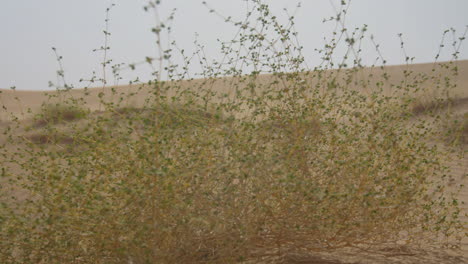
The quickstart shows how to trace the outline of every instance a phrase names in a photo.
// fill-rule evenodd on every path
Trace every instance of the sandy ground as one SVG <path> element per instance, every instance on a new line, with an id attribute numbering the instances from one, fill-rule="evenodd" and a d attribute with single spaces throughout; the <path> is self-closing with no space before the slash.
<path id="1" fill-rule="evenodd" d="M 305 255 L 292 256 L 284 263 L 468 263 L 468 238 L 465 238 L 462 242 L 462 258 L 447 255 L 443 252 L 435 251 L 423 252 L 409 251 L 403 247 L 399 252 L 389 252 L 388 256 L 377 255 L 372 253 L 340 252 L 341 261 L 332 256 L 323 256 L 319 259 Z M 382 77 L 385 71 L 390 77 L 389 82 L 398 85 L 405 85 L 404 70 L 411 73 L 410 80 L 421 78 L 422 86 L 428 89 L 421 96 L 430 94 L 438 84 L 431 81 L 431 79 L 425 80 L 421 74 L 428 76 L 434 76 L 432 70 L 435 66 L 438 74 L 448 74 L 447 70 L 440 70 L 439 65 L 427 64 L 388 66 L 383 70 L 379 68 L 372 69 L 368 68 L 362 69 L 354 74 L 354 78 L 349 85 L 350 89 L 371 90 Z M 0 89 L 0 106 L 4 108 L 0 110 L 0 127 L 7 123 L 12 117 L 11 113 L 25 119 L 31 117 L 32 113 L 36 113 L 44 102 L 54 102 L 57 92 L 31 91 L 13 91 Z M 99 103 L 98 94 L 102 92 L 105 98 L 116 101 L 120 98 L 138 90 L 138 86 L 120 86 L 114 87 L 115 93 L 111 93 L 111 87 L 103 88 L 94 88 L 86 90 L 81 89 L 71 90 L 70 95 L 76 98 L 83 97 L 86 104 L 91 110 L 100 110 L 103 106 Z M 453 180 L 449 189 L 461 184 L 468 185 L 468 154 L 461 158 L 454 155 L 448 158 L 447 164 L 451 167 Z M 452 90 L 452 96 L 459 98 L 468 98 L 468 61 L 460 61 L 456 63 L 458 70 L 458 75 L 450 78 L 457 87 Z M 202 80 L 183 81 L 178 84 L 182 87 L 199 87 L 209 85 L 215 90 L 231 94 L 235 92 L 227 88 L 237 80 L 232 78 L 225 78 L 212 81 Z M 465 223 L 465 229 L 468 233 L 468 193 L 468 186 L 464 186 L 459 195 L 459 200 L 463 202 L 462 207 L 463 211 L 462 216 Z M 136 96 L 131 98 L 129 102 L 132 106 L 142 105 L 146 97 L 151 91 L 148 87 L 144 87 Z M 329 78 L 336 77 L 339 83 L 345 82 L 346 76 L 345 72 L 329 71 L 322 73 Z M 468 113 L 468 100 L 463 100 L 456 108 L 457 113 L 463 114 Z M 256 82 L 259 84 L 268 82 L 272 76 L 263 76 Z M 387 83 L 384 87 L 385 92 L 392 93 L 392 88 Z M 304 80 L 314 86 L 317 82 L 312 78 Z M 468 150 L 466 144 L 464 152 Z M 370 78 L 369 74 L 374 74 Z M 287 86 L 287 82 L 282 85 Z"/>

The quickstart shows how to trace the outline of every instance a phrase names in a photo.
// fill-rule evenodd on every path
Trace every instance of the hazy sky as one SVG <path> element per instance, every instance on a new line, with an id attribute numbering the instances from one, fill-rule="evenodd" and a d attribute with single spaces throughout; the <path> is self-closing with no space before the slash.
<path id="1" fill-rule="evenodd" d="M 109 40 L 110 49 L 109 54 L 114 63 L 130 63 L 144 60 L 145 56 L 155 56 L 154 35 L 149 31 L 154 25 L 154 16 L 143 11 L 146 0 L 21 0 L 2 0 L 0 11 L 0 89 L 16 86 L 18 90 L 41 90 L 48 89 L 48 81 L 57 81 L 56 74 L 58 65 L 51 47 L 56 47 L 62 57 L 67 81 L 77 87 L 83 86 L 77 81 L 81 78 L 89 78 L 94 70 L 100 75 L 100 64 L 103 55 L 92 51 L 103 45 L 104 36 L 102 32 L 104 28 L 105 10 L 113 1 L 116 5 L 110 12 L 109 30 L 112 34 Z M 389 64 L 399 64 L 404 62 L 397 33 L 403 33 L 407 54 L 416 58 L 414 62 L 428 62 L 433 61 L 441 40 L 442 32 L 451 27 L 456 29 L 458 38 L 464 31 L 468 22 L 468 0 L 353 0 L 348 15 L 347 26 L 353 28 L 367 24 L 369 34 L 373 34 L 380 45 L 383 55 Z M 205 45 L 205 50 L 212 59 L 216 57 L 219 46 L 215 39 L 228 40 L 234 35 L 233 28 L 226 24 L 216 15 L 212 14 L 201 4 L 202 0 L 162 0 L 161 15 L 165 18 L 171 9 L 177 8 L 172 37 L 177 41 L 179 46 L 190 51 L 193 47 L 193 41 L 197 31 L 199 41 Z M 331 24 L 323 24 L 322 20 L 335 14 L 330 1 L 338 5 L 339 0 L 302 0 L 302 6 L 296 16 L 300 42 L 305 48 L 304 53 L 309 65 L 313 66 L 321 62 L 314 49 L 323 47 L 325 37 L 331 36 Z M 227 16 L 241 18 L 245 8 L 245 0 L 206 0 L 209 4 Z M 283 7 L 293 12 L 299 0 L 265 0 L 280 17 L 284 17 Z M 139 67 L 136 72 L 123 73 L 123 84 L 137 76 L 149 78 L 149 67 Z M 450 59 L 451 50 L 450 43 L 452 36 L 448 35 L 447 46 L 440 60 Z M 468 59 L 468 44 L 464 43 L 461 48 L 461 59 Z M 371 62 L 376 55 L 371 52 L 364 59 Z M 369 45 L 363 47 L 372 51 Z"/>

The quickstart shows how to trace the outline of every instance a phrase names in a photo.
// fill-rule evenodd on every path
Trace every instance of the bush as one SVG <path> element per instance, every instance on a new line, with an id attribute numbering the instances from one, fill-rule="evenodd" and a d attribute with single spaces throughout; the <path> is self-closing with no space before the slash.
<path id="1" fill-rule="evenodd" d="M 58 123 L 75 121 L 86 118 L 88 111 L 81 107 L 75 104 L 65 103 L 61 104 L 60 102 L 56 104 L 47 104 L 43 105 L 41 109 L 41 113 L 37 114 L 34 119 L 34 123 L 36 127 L 41 127 L 45 126 L 49 124 L 58 124 Z"/>
<path id="2" fill-rule="evenodd" d="M 240 29 L 239 50 L 226 50 L 226 59 L 244 57 L 244 66 L 224 68 L 216 64 L 204 70 L 205 80 L 198 88 L 195 81 L 177 81 L 162 83 L 158 80 L 145 86 L 146 101 L 142 106 L 131 107 L 101 98 L 104 111 L 90 113 L 65 105 L 46 106 L 36 126 L 48 125 L 71 139 L 71 151 L 57 151 L 51 147 L 49 134 L 25 143 L 23 134 L 14 135 L 18 130 L 10 129 L 8 143 L 17 148 L 13 154 L 6 145 L 1 148 L 4 167 L 2 176 L 24 193 L 25 199 L 17 199 L 14 194 L 2 198 L 0 216 L 0 259 L 4 263 L 218 263 L 278 261 L 287 254 L 304 251 L 323 252 L 346 247 L 366 248 L 379 245 L 435 243 L 438 238 L 454 238 L 460 229 L 458 201 L 444 191 L 446 168 L 442 162 L 445 152 L 429 144 L 427 139 L 439 132 L 418 122 L 411 123 L 401 112 L 411 112 L 411 106 L 400 95 L 413 95 L 404 87 L 396 88 L 398 96 L 387 96 L 378 86 L 370 93 L 349 87 L 359 67 L 342 71 L 345 82 L 334 76 L 337 72 L 306 68 L 290 27 L 279 24 L 266 5 L 258 1 L 252 1 L 254 7 L 246 19 L 262 22 L 256 26 L 235 23 Z M 234 75 L 224 80 L 227 89 L 216 90 L 217 76 Z M 257 53 L 245 53 L 244 47 L 258 49 Z M 278 37 L 283 42 L 281 50 L 274 46 Z M 257 31 L 270 32 L 271 36 L 257 35 Z M 250 66 L 255 69 L 248 75 L 243 74 Z M 65 122 L 80 119 L 80 124 Z M 157 1 L 147 8 L 157 8 Z"/>

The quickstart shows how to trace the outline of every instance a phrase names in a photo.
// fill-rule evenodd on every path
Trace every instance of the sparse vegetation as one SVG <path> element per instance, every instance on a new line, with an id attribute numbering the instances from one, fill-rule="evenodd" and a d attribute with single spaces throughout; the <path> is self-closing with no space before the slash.
<path id="1" fill-rule="evenodd" d="M 62 103 L 50 104 L 46 104 L 42 106 L 41 112 L 34 118 L 34 122 L 35 126 L 40 127 L 45 126 L 49 124 L 55 124 L 65 122 L 77 121 L 77 120 L 86 118 L 88 111 L 81 107 L 76 104 L 65 103 L 61 102 Z"/>
<path id="2" fill-rule="evenodd" d="M 167 29 L 161 22 L 153 30 L 159 42 L 159 59 L 147 59 L 157 72 L 155 80 L 138 89 L 147 99 L 141 106 L 130 106 L 124 101 L 99 97 L 103 110 L 90 112 L 87 103 L 45 105 L 26 141 L 23 120 L 15 120 L 20 129 L 6 129 L 5 145 L 0 145 L 1 178 L 9 184 L 0 186 L 0 263 L 269 263 L 285 261 L 293 255 L 305 252 L 328 252 L 347 247 L 371 250 L 380 245 L 404 245 L 409 247 L 423 244 L 454 247 L 464 235 L 458 199 L 444 190 L 449 172 L 442 162 L 446 150 L 428 143 L 429 139 L 440 135 L 439 125 L 441 120 L 409 122 L 402 112 L 422 113 L 433 106 L 424 105 L 422 112 L 401 99 L 415 97 L 411 87 L 421 88 L 419 80 L 404 79 L 404 85 L 391 83 L 384 73 L 377 87 L 362 86 L 356 79 L 356 72 L 362 68 L 357 47 L 365 35 L 365 28 L 350 33 L 342 23 L 348 4 L 344 2 L 333 20 L 338 27 L 337 36 L 320 51 L 324 61 L 321 67 L 309 68 L 304 62 L 293 26 L 293 17 L 286 26 L 280 23 L 264 2 L 251 0 L 252 9 L 243 21 L 224 20 L 240 29 L 237 38 L 222 44 L 224 60 L 209 65 L 198 50 L 192 58 L 202 58 L 204 82 L 182 79 L 188 69 L 170 62 L 175 49 L 170 42 L 166 50 L 163 34 Z M 336 64 L 334 54 L 339 38 L 355 56 L 351 70 L 343 68 L 350 58 Z M 145 10 L 157 10 L 160 1 L 150 1 Z M 463 124 L 459 130 L 466 136 L 468 119 L 465 113 Z M 22 200 L 9 190 L 11 185 L 21 191 Z M 393 93 L 383 93 L 383 83 L 388 84 Z M 65 146 L 71 151 L 56 151 L 56 144 Z M 223 76 L 223 90 L 215 86 Z M 161 83 L 162 73 L 167 74 L 168 82 Z M 331 69 L 338 64 L 340 73 Z M 103 66 L 109 64 L 105 54 Z"/>
<path id="3" fill-rule="evenodd" d="M 428 113 L 432 114 L 436 114 L 441 111 L 445 110 L 446 111 L 450 111 L 449 107 L 455 107 L 459 105 L 465 104 L 468 102 L 468 98 L 454 98 L 436 99 L 433 98 L 424 100 L 423 99 L 415 100 L 412 105 L 412 113 L 415 115 L 428 114 Z"/>

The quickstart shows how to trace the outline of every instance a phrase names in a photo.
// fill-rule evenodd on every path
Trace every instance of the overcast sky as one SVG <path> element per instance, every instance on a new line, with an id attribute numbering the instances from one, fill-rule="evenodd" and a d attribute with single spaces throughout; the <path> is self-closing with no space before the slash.
<path id="1" fill-rule="evenodd" d="M 84 86 L 77 81 L 82 78 L 91 78 L 93 70 L 100 74 L 100 64 L 103 54 L 92 51 L 103 45 L 105 10 L 113 1 L 116 5 L 110 12 L 109 32 L 111 32 L 109 57 L 113 59 L 113 63 L 131 63 L 141 61 L 147 56 L 154 56 L 156 51 L 154 43 L 156 37 L 149 31 L 154 25 L 154 16 L 143 11 L 146 0 L 21 0 L 2 0 L 0 11 L 0 88 L 9 88 L 15 85 L 18 90 L 48 90 L 48 81 L 57 81 L 56 74 L 58 67 L 52 47 L 56 47 L 58 52 L 63 56 L 63 65 L 68 82 L 78 87 Z M 368 24 L 368 33 L 374 35 L 388 64 L 402 64 L 404 60 L 397 34 L 402 33 L 405 40 L 405 45 L 408 56 L 415 57 L 415 62 L 430 62 L 434 60 L 444 30 L 453 27 L 458 37 L 464 32 L 468 21 L 468 0 L 353 0 L 348 15 L 347 26 L 353 28 Z M 215 58 L 219 49 L 216 39 L 228 40 L 234 33 L 233 28 L 225 23 L 217 16 L 208 12 L 207 8 L 202 5 L 202 0 L 162 0 L 161 16 L 167 16 L 172 8 L 177 8 L 172 36 L 183 49 L 192 50 L 196 32 L 200 42 L 204 44 L 209 56 Z M 338 5 L 339 0 L 302 0 L 302 5 L 297 14 L 297 31 L 308 63 L 312 67 L 320 62 L 319 57 L 314 50 L 324 46 L 324 37 L 331 36 L 330 24 L 322 24 L 323 19 L 332 16 L 334 12 L 330 1 Z M 227 16 L 241 18 L 245 8 L 245 0 L 206 0 L 210 5 Z M 293 12 L 299 0 L 265 0 L 279 16 L 285 18 L 284 7 Z M 151 70 L 147 67 L 139 67 L 136 72 L 123 73 L 122 85 L 137 76 L 147 79 Z M 468 43 L 461 45 L 461 59 L 468 59 Z M 442 54 L 441 60 L 448 60 L 452 51 L 449 46 Z M 364 59 L 368 62 L 374 59 L 376 53 L 369 53 Z M 451 38 L 451 34 L 447 41 L 447 47 Z M 367 50 L 371 46 L 364 46 Z"/>

